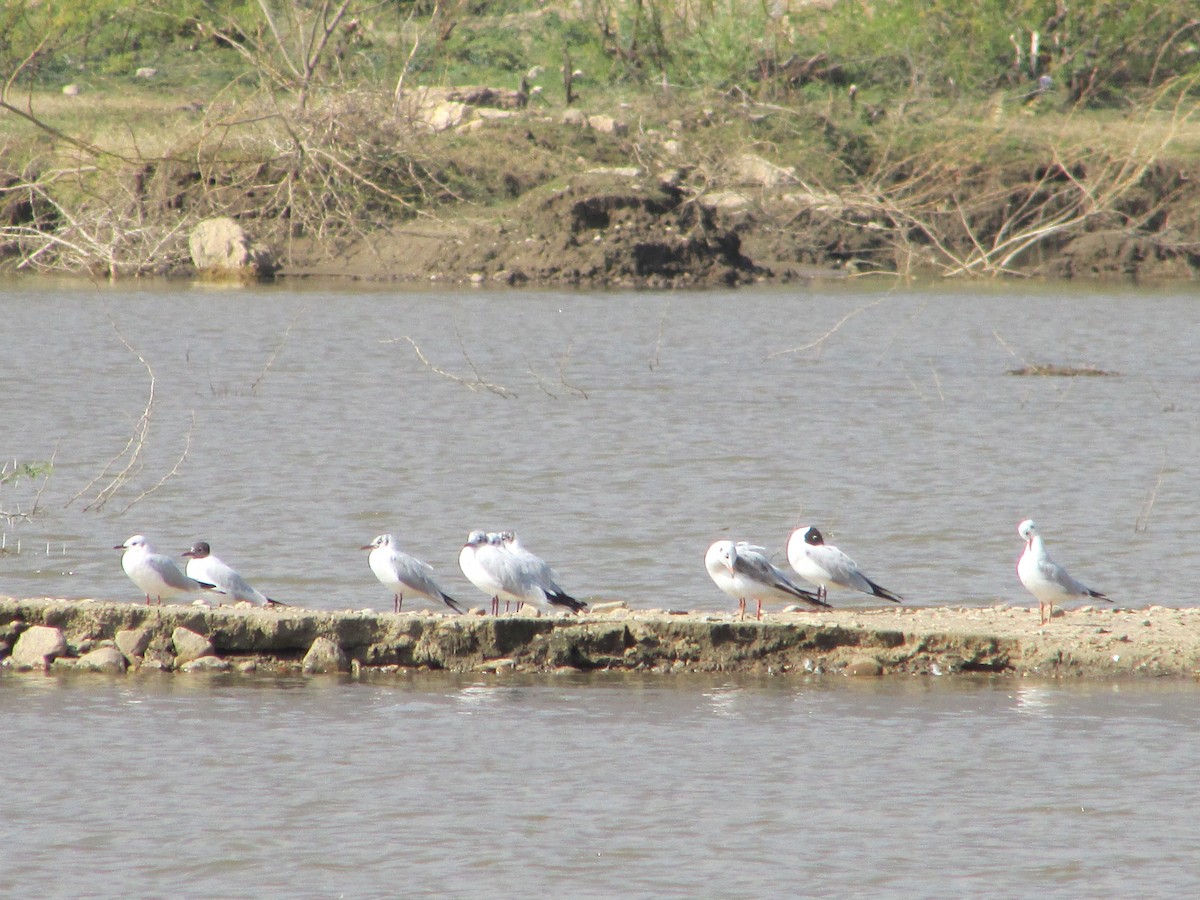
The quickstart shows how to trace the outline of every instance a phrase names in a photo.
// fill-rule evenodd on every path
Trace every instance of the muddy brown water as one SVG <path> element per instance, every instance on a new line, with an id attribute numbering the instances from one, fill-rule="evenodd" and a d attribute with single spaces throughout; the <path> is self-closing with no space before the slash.
<path id="1" fill-rule="evenodd" d="M 223 290 L 162 285 L 104 287 L 18 282 L 0 288 L 3 455 L 24 462 L 54 457 L 55 467 L 30 521 L 3 521 L 2 593 L 138 600 L 111 546 L 140 531 L 174 554 L 201 537 L 272 597 L 318 608 L 387 608 L 358 546 L 385 530 L 434 565 L 452 593 L 481 604 L 454 564 L 468 529 L 511 527 L 557 567 L 571 592 L 643 606 L 730 609 L 700 565 L 707 544 L 726 535 L 758 541 L 777 555 L 794 524 L 817 522 L 877 580 L 920 604 L 1026 602 L 1014 577 L 1018 519 L 1037 517 L 1055 555 L 1086 581 L 1131 605 L 1195 603 L 1199 332 L 1193 290 L 1013 286 L 876 288 L 829 286 L 732 293 L 399 292 L 310 286 Z M 7 881 L 25 893 L 208 896 L 318 895 L 831 896 L 1193 895 L 1198 892 L 1188 777 L 1200 696 L 1191 682 L 1083 684 L 920 677 L 858 683 L 835 678 L 394 676 L 378 679 L 23 675 L 0 672 L 0 746 L 10 787 L 1 820 Z M 146 407 L 152 371 L 155 389 L 142 453 L 102 509 L 84 509 L 130 460 L 120 455 Z M 1111 377 L 1014 377 L 1007 370 L 1040 363 L 1118 371 Z M 3 509 L 30 508 L 30 483 L 0 488 Z"/>

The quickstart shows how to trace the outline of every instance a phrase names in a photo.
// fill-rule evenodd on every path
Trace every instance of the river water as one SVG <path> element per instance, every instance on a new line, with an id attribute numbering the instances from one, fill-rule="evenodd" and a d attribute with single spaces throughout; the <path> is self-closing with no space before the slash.
<path id="1" fill-rule="evenodd" d="M 108 678 L 0 675 L 0 744 L 7 778 L 0 833 L 6 887 L 14 896 L 343 897 L 423 896 L 726 897 L 1196 896 L 1200 886 L 1192 784 L 1200 694 L 1192 683 L 1095 684 L 923 679 L 874 681 L 581 676 L 482 681 L 429 674 L 352 683 L 330 678 L 284 680 L 171 676 Z"/>
<path id="2" fill-rule="evenodd" d="M 511 529 L 557 568 L 567 591 L 588 599 L 626 599 L 631 606 L 723 610 L 732 604 L 710 581 L 700 560 L 711 541 L 727 536 L 763 544 L 786 569 L 783 546 L 794 525 L 815 523 L 874 579 L 917 604 L 1029 602 L 1014 575 L 1019 519 L 1037 518 L 1052 553 L 1079 577 L 1127 605 L 1194 605 L 1200 574 L 1200 465 L 1200 318 L 1193 289 L 1086 289 L 1049 286 L 859 288 L 826 286 L 728 293 L 413 292 L 274 287 L 226 290 L 178 285 L 98 286 L 0 283 L 0 345 L 8 374 L 0 398 L 2 458 L 55 463 L 32 520 L 0 523 L 9 552 L 0 558 L 0 593 L 138 600 L 111 547 L 137 532 L 176 555 L 201 538 L 269 596 L 319 608 L 387 608 L 389 600 L 358 548 L 385 530 L 436 569 L 451 594 L 478 605 L 485 600 L 457 571 L 457 553 L 470 529 Z M 1100 367 L 1114 377 L 1016 377 L 1007 372 L 1029 362 Z M 26 479 L 0 487 L 0 510 L 29 509 L 37 483 Z M 858 596 L 834 592 L 834 603 L 852 606 Z"/>
<path id="3" fill-rule="evenodd" d="M 0 594 L 140 600 L 111 546 L 140 531 L 174 554 L 202 537 L 270 596 L 307 607 L 387 609 L 390 600 L 357 548 L 384 530 L 434 565 L 453 595 L 484 602 L 456 570 L 457 552 L 469 530 L 512 528 L 555 565 L 572 594 L 651 607 L 729 610 L 700 563 L 707 544 L 724 535 L 765 544 L 783 566 L 783 541 L 797 523 L 817 523 L 877 580 L 918 604 L 1028 603 L 1014 577 L 1018 520 L 1035 516 L 1060 562 L 1125 605 L 1195 605 L 1200 559 L 1197 389 L 1200 328 L 1193 291 L 1024 286 L 878 288 L 827 286 L 729 293 L 414 292 L 277 287 L 228 290 L 161 284 L 86 287 L 41 282 L 0 284 L 1 454 L 10 461 L 54 460 L 31 519 L 1 519 Z M 0 673 L 0 753 L 7 777 L 0 826 L 5 889 L 36 896 L 723 896 L 1194 896 L 1199 889 L 1191 782 L 1200 693 L 1191 683 L 1050 684 L 1010 680 L 882 680 L 581 676 L 487 680 L 427 674 L 370 679 L 15 675 Z M 1028 362 L 1103 368 L 1114 377 L 1016 377 L 1006 373 Z M 0 485 L 0 510 L 29 512 L 39 482 Z"/>

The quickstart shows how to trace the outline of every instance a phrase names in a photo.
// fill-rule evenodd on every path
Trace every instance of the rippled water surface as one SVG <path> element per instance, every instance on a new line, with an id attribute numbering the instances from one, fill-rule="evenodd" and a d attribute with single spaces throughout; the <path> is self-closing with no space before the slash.
<path id="1" fill-rule="evenodd" d="M 1025 602 L 1013 572 L 1019 518 L 1037 517 L 1058 559 L 1126 604 L 1195 604 L 1200 561 L 1197 387 L 1200 325 L 1191 291 L 1025 287 L 877 290 L 822 286 L 727 294 L 340 291 L 325 288 L 222 290 L 156 285 L 89 288 L 40 282 L 0 284 L 0 342 L 7 373 L 0 396 L 0 456 L 55 464 L 31 519 L 1 519 L 0 594 L 139 599 L 111 546 L 140 531 L 174 554 L 202 537 L 268 594 L 300 606 L 385 609 L 390 602 L 357 548 L 385 530 L 435 566 L 452 594 L 484 601 L 456 570 L 457 553 L 469 529 L 516 528 L 582 598 L 625 598 L 633 606 L 729 609 L 700 564 L 705 547 L 719 536 L 756 540 L 777 555 L 795 524 L 816 522 L 882 583 L 921 604 Z M 1190 896 L 1198 893 L 1191 780 L 1200 694 L 1192 684 L 1072 685 L 918 679 L 859 684 L 830 680 L 584 677 L 489 681 L 427 675 L 365 681 L 130 676 L 120 679 L 0 674 L 0 753 L 7 777 L 0 826 L 6 884 L 40 896 L 997 896 Z M 1113 377 L 1014 377 L 1006 372 L 1030 362 L 1103 368 Z M 25 479 L 0 486 L 0 511 L 29 511 L 38 485 Z"/>
<path id="2" fill-rule="evenodd" d="M 634 606 L 727 609 L 700 562 L 707 544 L 724 535 L 764 544 L 783 566 L 786 535 L 800 522 L 818 524 L 878 581 L 918 603 L 1026 601 L 1013 573 L 1019 519 L 1035 516 L 1057 558 L 1087 582 L 1128 604 L 1195 604 L 1200 567 L 1198 400 L 1200 320 L 1194 291 L 1005 286 L 874 290 L 824 286 L 730 293 L 414 292 L 275 288 L 217 290 L 175 285 L 97 287 L 0 283 L 0 341 L 8 375 L 0 395 L 1 455 L 22 461 L 55 460 L 34 519 L 1 524 L 8 553 L 0 557 L 0 593 L 138 599 L 110 547 L 139 531 L 172 554 L 203 538 L 269 596 L 314 608 L 387 607 L 358 547 L 385 530 L 434 566 L 453 595 L 484 602 L 457 570 L 457 552 L 471 528 L 512 529 L 559 570 L 566 590 L 586 598 L 622 598 Z M 1007 372 L 1028 362 L 1100 367 L 1113 377 L 1015 377 Z M 0 509 L 29 508 L 35 485 L 27 480 L 0 488 Z"/>
<path id="3" fill-rule="evenodd" d="M 454 896 L 963 897 L 1195 896 L 1199 889 L 1192 782 L 1200 690 L 1182 683 L 1048 684 L 917 679 L 871 682 L 592 676 L 497 682 L 428 675 L 355 684 L 324 678 L 285 681 L 177 676 L 106 678 L 0 675 L 0 745 L 7 779 L 0 821 L 6 885 L 25 896 Z"/>

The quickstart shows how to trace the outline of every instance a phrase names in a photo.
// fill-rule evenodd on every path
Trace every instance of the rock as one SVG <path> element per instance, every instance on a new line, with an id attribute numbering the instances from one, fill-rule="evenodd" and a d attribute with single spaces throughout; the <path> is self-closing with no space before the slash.
<path id="1" fill-rule="evenodd" d="M 178 667 L 199 658 L 211 655 L 215 652 L 212 644 L 208 639 L 201 635 L 182 627 L 176 627 L 172 634 L 172 642 L 175 652 L 175 665 Z"/>
<path id="2" fill-rule="evenodd" d="M 145 654 L 151 639 L 150 630 L 142 629 L 131 630 L 127 629 L 116 632 L 115 641 L 116 646 L 129 662 L 136 664 Z"/>
<path id="3" fill-rule="evenodd" d="M 229 217 L 216 217 L 199 222 L 189 235 L 189 248 L 193 263 L 200 274 L 213 278 L 256 279 L 272 277 L 279 267 L 270 251 L 260 244 L 253 242 L 239 224 Z"/>
<path id="4" fill-rule="evenodd" d="M 467 104 L 455 101 L 441 101 L 427 108 L 421 108 L 415 117 L 434 132 L 444 131 L 457 126 L 463 122 L 469 113 Z"/>
<path id="5" fill-rule="evenodd" d="M 60 629 L 54 627 L 35 625 L 24 631 L 17 640 L 12 653 L 12 663 L 19 668 L 45 668 L 56 658 L 67 653 L 67 643 Z"/>
<path id="6" fill-rule="evenodd" d="M 207 655 L 192 660 L 181 666 L 179 670 L 184 673 L 207 672 L 228 672 L 232 667 L 230 662 L 213 655 Z"/>
<path id="7" fill-rule="evenodd" d="M 764 159 L 753 154 L 744 154 L 731 161 L 732 176 L 740 183 L 770 188 L 799 183 L 793 167 L 784 168 L 775 165 Z"/>
<path id="8" fill-rule="evenodd" d="M 304 657 L 302 665 L 303 671 L 310 674 L 343 673 L 351 671 L 349 661 L 343 650 L 333 641 L 325 637 L 317 637 Z"/>
<path id="9" fill-rule="evenodd" d="M 476 671 L 487 673 L 495 673 L 503 671 L 512 671 L 516 665 L 516 661 L 511 658 L 502 658 L 486 661 L 476 667 Z"/>
<path id="10" fill-rule="evenodd" d="M 631 179 L 639 177 L 643 171 L 637 167 L 631 166 L 629 167 L 598 167 L 587 170 L 587 174 L 592 175 L 605 175 L 620 178 L 626 178 Z"/>
<path id="11" fill-rule="evenodd" d="M 122 652 L 114 647 L 100 647 L 80 657 L 76 668 L 100 672 L 117 673 L 124 673 L 127 666 L 126 658 Z"/>
<path id="12" fill-rule="evenodd" d="M 847 664 L 843 671 L 845 675 L 853 677 L 876 677 L 882 675 L 883 669 L 879 661 L 870 657 L 861 657 L 853 660 Z"/>
<path id="13" fill-rule="evenodd" d="M 172 671 L 175 667 L 175 656 L 169 651 L 152 647 L 145 652 L 138 665 L 139 669 L 147 670 Z"/>
<path id="14" fill-rule="evenodd" d="M 733 191 L 720 191 L 702 195 L 698 200 L 701 206 L 710 210 L 734 211 L 748 207 L 751 202 L 750 198 L 741 193 Z"/>
<path id="15" fill-rule="evenodd" d="M 588 125 L 588 117 L 581 111 L 577 109 L 569 108 L 562 114 L 561 123 L 567 125 L 581 127 Z"/>
<path id="16" fill-rule="evenodd" d="M 158 73 L 158 69 L 151 67 L 139 67 L 135 73 L 135 77 L 149 79 L 155 77 Z"/>
<path id="17" fill-rule="evenodd" d="M 74 83 L 63 86 L 62 93 L 67 96 L 77 96 L 80 94 L 81 90 L 80 86 Z"/>
<path id="18" fill-rule="evenodd" d="M 627 602 L 623 600 L 609 601 L 594 603 L 589 606 L 589 613 L 603 613 L 615 610 L 627 610 L 628 606 Z"/>
<path id="19" fill-rule="evenodd" d="M 628 134 L 629 127 L 627 123 L 618 120 L 611 116 L 605 115 L 587 116 L 587 123 L 588 127 L 595 131 L 616 136 L 623 136 Z"/>

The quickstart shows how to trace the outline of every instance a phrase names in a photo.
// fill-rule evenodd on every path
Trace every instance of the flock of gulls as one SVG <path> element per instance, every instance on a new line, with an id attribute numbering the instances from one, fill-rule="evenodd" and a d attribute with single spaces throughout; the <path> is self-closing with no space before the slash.
<path id="1" fill-rule="evenodd" d="M 718 540 L 709 547 L 704 558 L 706 570 L 719 589 L 738 602 L 740 615 L 744 618 L 748 600 L 756 601 L 756 617 L 761 619 L 763 602 L 801 603 L 812 609 L 828 609 L 828 588 L 834 587 L 857 591 L 899 604 L 903 598 L 868 578 L 849 555 L 827 543 L 817 527 L 803 525 L 792 532 L 786 543 L 787 560 L 797 576 L 815 587 L 815 592 L 801 587 L 768 559 L 765 548 L 741 541 Z M 587 611 L 587 604 L 565 593 L 550 565 L 523 546 L 514 532 L 472 531 L 460 552 L 458 562 L 465 577 L 491 600 L 491 613 L 498 616 L 500 603 L 530 606 L 544 613 Z M 252 587 L 238 572 L 212 554 L 210 544 L 199 540 L 181 555 L 188 560 L 182 569 L 172 557 L 157 552 L 144 536 L 138 534 L 113 548 L 123 550 L 121 566 L 149 603 L 192 592 L 212 591 L 236 601 L 268 607 L 285 606 Z M 401 550 L 392 534 L 381 534 L 360 549 L 370 551 L 367 562 L 378 580 L 393 594 L 393 611 L 400 613 L 405 596 L 422 598 L 459 614 L 465 612 L 463 605 L 444 590 L 430 565 Z M 1110 599 L 1086 586 L 1051 559 L 1034 522 L 1026 518 L 1016 528 L 1025 544 L 1016 566 L 1019 581 L 1038 600 L 1040 624 L 1049 622 L 1055 605 L 1076 598 Z"/>

